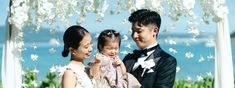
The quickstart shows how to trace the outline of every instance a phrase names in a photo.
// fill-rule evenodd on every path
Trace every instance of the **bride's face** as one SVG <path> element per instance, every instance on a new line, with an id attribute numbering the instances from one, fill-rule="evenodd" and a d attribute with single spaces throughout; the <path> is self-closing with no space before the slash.
<path id="1" fill-rule="evenodd" d="M 74 58 L 78 58 L 83 60 L 84 59 L 89 58 L 91 54 L 93 44 L 92 43 L 92 39 L 89 33 L 86 33 L 86 34 L 80 43 L 80 45 L 77 50 L 76 48 L 72 53 L 74 57 Z"/>

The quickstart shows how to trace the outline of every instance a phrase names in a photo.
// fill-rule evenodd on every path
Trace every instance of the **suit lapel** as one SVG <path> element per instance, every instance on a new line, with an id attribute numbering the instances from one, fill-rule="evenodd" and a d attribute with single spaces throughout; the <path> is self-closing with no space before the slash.
<path id="1" fill-rule="evenodd" d="M 127 72 L 131 72 L 134 65 L 136 61 L 136 59 L 134 58 L 130 58 L 130 59 L 126 61 L 126 66 Z"/>
<path id="2" fill-rule="evenodd" d="M 159 57 L 160 55 L 161 50 L 162 51 L 159 45 L 158 45 L 154 52 L 151 54 L 152 55 L 148 57 L 145 61 L 149 60 L 150 59 L 154 59 Z"/>
<path id="3" fill-rule="evenodd" d="M 158 46 L 155 50 L 145 61 L 152 59 L 153 59 L 153 60 L 155 64 L 155 66 L 152 66 L 155 68 L 157 66 L 158 62 L 159 61 L 161 57 L 160 58 L 161 49 L 159 45 Z M 150 69 L 145 69 L 147 70 L 143 73 L 146 74 L 149 70 Z M 143 72 L 139 73 L 142 74 L 142 73 Z M 143 71 L 143 70 L 142 69 L 142 71 Z"/>

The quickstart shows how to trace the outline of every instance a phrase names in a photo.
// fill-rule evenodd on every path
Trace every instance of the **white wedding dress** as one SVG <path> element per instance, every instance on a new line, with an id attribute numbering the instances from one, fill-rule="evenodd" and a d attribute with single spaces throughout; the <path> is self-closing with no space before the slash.
<path id="1" fill-rule="evenodd" d="M 91 79 L 90 79 L 85 71 L 85 67 L 81 67 L 78 65 L 74 64 L 70 64 L 66 66 L 65 67 L 64 71 L 63 72 L 62 70 L 63 73 L 61 74 L 65 74 L 64 73 L 67 69 L 71 69 L 76 75 L 77 79 L 76 86 L 76 88 L 93 88 L 93 85 Z"/>

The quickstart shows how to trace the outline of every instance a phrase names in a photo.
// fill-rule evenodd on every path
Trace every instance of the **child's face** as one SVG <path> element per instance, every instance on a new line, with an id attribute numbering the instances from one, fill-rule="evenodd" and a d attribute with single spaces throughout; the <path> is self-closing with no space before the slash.
<path id="1" fill-rule="evenodd" d="M 102 49 L 102 52 L 103 54 L 112 58 L 116 58 L 115 57 L 117 54 L 119 50 L 119 41 L 117 40 L 115 41 L 110 41 L 106 42 Z"/>

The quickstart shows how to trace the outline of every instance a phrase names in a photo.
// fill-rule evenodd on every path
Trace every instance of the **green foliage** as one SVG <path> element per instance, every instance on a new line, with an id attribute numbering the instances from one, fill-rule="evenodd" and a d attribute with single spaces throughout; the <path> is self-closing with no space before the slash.
<path id="1" fill-rule="evenodd" d="M 40 82 L 38 83 L 40 84 L 36 83 L 37 75 L 38 74 L 33 71 L 31 70 L 26 70 L 25 73 L 23 80 L 23 88 L 60 88 L 58 78 L 56 74 L 54 73 L 48 73 L 46 77 L 46 79 L 45 79 Z"/>
<path id="2" fill-rule="evenodd" d="M 235 32 L 233 32 L 230 36 L 231 38 L 235 38 Z"/>
<path id="3" fill-rule="evenodd" d="M 60 88 L 59 81 L 56 80 L 57 75 L 54 73 L 48 73 L 45 80 L 44 79 L 38 87 L 41 88 Z"/>
<path id="4" fill-rule="evenodd" d="M 23 81 L 23 88 L 32 88 L 36 87 L 36 85 L 37 73 L 36 73 L 32 70 L 26 70 L 24 75 L 23 78 L 24 76 Z"/>
<path id="5" fill-rule="evenodd" d="M 180 79 L 176 79 L 175 83 L 174 84 L 174 88 L 213 88 L 213 83 L 214 79 L 211 77 L 203 77 L 203 80 L 199 81 L 189 80 Z"/>
<path id="6" fill-rule="evenodd" d="M 0 80 L 0 88 L 2 88 L 2 82 Z"/>
<path id="7" fill-rule="evenodd" d="M 36 80 L 37 78 L 37 74 L 31 70 L 26 70 L 23 80 L 23 88 L 60 88 L 60 85 L 58 80 L 58 76 L 54 73 L 48 73 L 45 79 L 40 82 L 38 82 L 40 83 L 35 85 Z M 175 80 L 174 87 L 172 88 L 213 88 L 214 83 L 213 85 L 214 79 L 211 77 L 203 77 L 203 80 L 198 81 L 194 80 L 177 79 Z M 2 88 L 2 83 L 0 80 L 0 88 Z M 235 80 L 234 82 L 235 85 Z M 235 75 L 234 78 L 235 79 Z"/>

